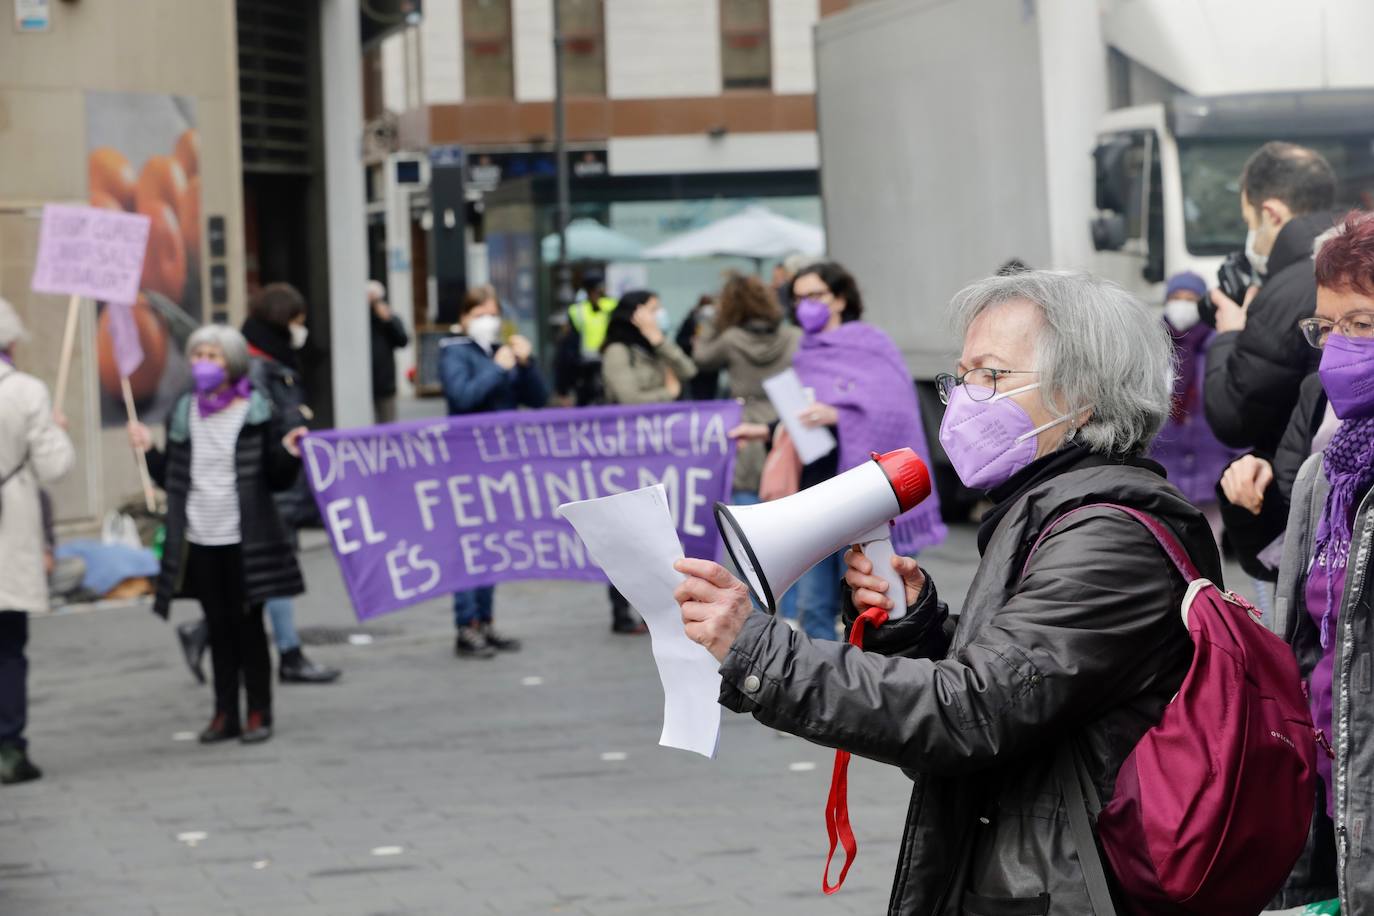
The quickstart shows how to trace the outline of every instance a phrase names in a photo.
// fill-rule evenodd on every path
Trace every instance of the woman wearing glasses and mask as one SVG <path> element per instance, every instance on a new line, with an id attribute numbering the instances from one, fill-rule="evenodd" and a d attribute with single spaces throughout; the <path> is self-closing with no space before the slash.
<path id="1" fill-rule="evenodd" d="M 1374 478 L 1374 215 L 1354 213 L 1316 242 L 1317 313 L 1299 323 L 1308 342 L 1321 351 L 1318 373 L 1307 379 L 1272 467 L 1253 458 L 1238 461 L 1222 480 L 1231 501 L 1267 517 L 1285 511 L 1288 521 L 1280 543 L 1269 552 L 1281 554 L 1274 615 L 1265 623 L 1293 647 L 1308 692 L 1314 724 L 1329 740 L 1331 753 L 1316 756 L 1321 783 L 1310 843 L 1277 903 L 1287 907 L 1336 897 L 1341 888 L 1340 912 L 1357 913 L 1374 909 L 1374 872 L 1362 860 L 1374 851 L 1366 820 L 1374 800 L 1374 707 L 1369 703 L 1371 655 L 1374 650 L 1374 617 L 1371 613 L 1370 551 L 1374 538 L 1370 491 Z M 1267 485 L 1257 489 L 1252 473 Z"/>
<path id="2" fill-rule="evenodd" d="M 1100 799 L 1110 798 L 1123 760 L 1180 688 L 1194 651 L 1177 614 L 1187 587 L 1147 529 L 1115 507 L 1084 507 L 1108 502 L 1147 513 L 1175 535 L 1204 575 L 1220 584 L 1221 565 L 1209 525 L 1154 463 L 1142 458 L 1169 412 L 1172 383 L 1171 344 L 1159 319 L 1120 287 L 1081 273 L 1029 271 L 978 282 L 959 293 L 952 306 L 965 333 L 957 374 L 940 380 L 947 407 L 939 436 L 960 478 L 996 503 L 978 534 L 980 564 L 955 622 L 928 575 L 907 557 L 892 560 L 907 586 L 894 596 L 861 552 L 847 553 L 847 621 L 858 607 L 907 607 L 907 614 L 868 631 L 863 649 L 844 643 L 813 641 L 750 607 L 747 589 L 718 566 L 697 559 L 677 563 L 686 578 L 677 592 L 688 634 L 721 660 L 721 703 L 769 726 L 904 769 L 914 782 L 890 914 L 1088 913 L 1093 910 L 1054 764 L 1061 748 Z"/>
<path id="3" fill-rule="evenodd" d="M 791 363 L 804 385 L 814 394 L 814 402 L 800 413 L 803 425 L 828 427 L 838 443 L 835 449 L 796 472 L 797 489 L 806 489 L 865 462 L 874 453 L 909 446 L 930 462 L 913 381 L 898 347 L 880 328 L 862 320 L 863 302 L 855 279 L 839 263 L 822 261 L 803 268 L 792 281 L 791 293 L 803 337 Z M 818 564 L 797 583 L 795 594 L 800 627 L 813 639 L 835 639 L 841 600 L 842 555 L 838 553 Z M 895 549 L 911 555 L 942 542 L 947 534 L 940 517 L 938 498 L 933 496 L 897 520 L 892 534 Z M 782 457 L 799 466 L 795 451 L 780 437 L 769 465 L 776 467 Z M 765 501 L 789 494 L 771 484 L 772 473 L 760 493 Z"/>

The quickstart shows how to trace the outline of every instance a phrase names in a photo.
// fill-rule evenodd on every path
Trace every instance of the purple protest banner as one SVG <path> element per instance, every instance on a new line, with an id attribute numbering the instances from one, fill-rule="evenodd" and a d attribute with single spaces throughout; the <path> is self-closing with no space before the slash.
<path id="1" fill-rule="evenodd" d="M 137 298 L 151 222 L 147 216 L 84 206 L 48 204 L 44 205 L 39 240 L 39 249 L 31 284 L 34 292 L 62 294 L 99 300 L 132 303 Z"/>
<path id="2" fill-rule="evenodd" d="M 305 470 L 359 619 L 365 619 L 452 592 L 500 582 L 528 579 L 606 581 L 571 526 L 556 515 L 559 505 L 663 483 L 685 555 L 715 559 L 720 551 L 713 515 L 714 502 L 729 499 L 736 445 L 726 435 L 741 419 L 741 407 L 735 402 L 719 401 L 489 413 L 309 434 L 301 443 Z"/>

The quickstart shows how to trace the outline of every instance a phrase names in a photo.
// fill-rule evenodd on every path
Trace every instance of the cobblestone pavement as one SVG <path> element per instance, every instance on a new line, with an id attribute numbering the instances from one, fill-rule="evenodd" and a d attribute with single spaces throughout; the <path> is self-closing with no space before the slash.
<path id="1" fill-rule="evenodd" d="M 523 652 L 493 660 L 455 660 L 449 609 L 436 601 L 357 626 L 329 552 L 315 549 L 302 555 L 311 591 L 299 604 L 299 623 L 321 635 L 369 634 L 372 642 L 311 647 L 310 654 L 345 671 L 337 686 L 277 689 L 277 734 L 267 745 L 200 747 L 192 738 L 210 717 L 210 692 L 189 679 L 170 628 L 139 607 L 39 618 L 31 628 L 32 755 L 48 775 L 35 784 L 0 788 L 0 914 L 411 914 L 879 913 L 885 909 L 910 784 L 898 770 L 855 759 L 851 772 L 850 807 L 861 852 L 843 892 L 827 899 L 819 891 L 826 841 L 821 813 L 830 774 L 830 752 L 726 712 L 717 760 L 656 747 L 662 699 L 646 638 L 612 636 L 604 589 L 563 583 L 518 584 L 497 589 L 497 623 L 526 642 Z M 973 530 L 963 527 L 924 560 L 949 598 L 961 595 L 972 572 Z M 199 609 L 182 602 L 173 620 L 190 619 Z"/>

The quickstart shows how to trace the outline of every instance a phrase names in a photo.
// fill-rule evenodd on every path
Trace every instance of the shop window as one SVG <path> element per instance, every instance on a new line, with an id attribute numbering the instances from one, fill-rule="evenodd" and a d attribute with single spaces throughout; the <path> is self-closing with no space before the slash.
<path id="1" fill-rule="evenodd" d="M 771 84 L 770 18 L 768 0 L 721 0 L 722 65 L 723 85 L 725 89 L 769 89 Z"/>
<path id="2" fill-rule="evenodd" d="M 510 0 L 463 0 L 463 28 L 465 95 L 472 99 L 508 99 L 513 97 L 513 67 Z"/>
<path id="3" fill-rule="evenodd" d="M 606 91 L 603 10 L 603 0 L 557 0 L 560 6 L 561 25 L 564 41 L 564 76 L 566 93 L 573 96 L 604 96 Z"/>

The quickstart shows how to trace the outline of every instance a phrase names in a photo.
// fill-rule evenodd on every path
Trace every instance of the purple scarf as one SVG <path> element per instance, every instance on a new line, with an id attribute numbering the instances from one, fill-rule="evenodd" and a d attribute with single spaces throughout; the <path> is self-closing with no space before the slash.
<path id="1" fill-rule="evenodd" d="M 1323 453 L 1323 468 L 1331 487 L 1317 531 L 1314 557 L 1319 563 L 1325 555 L 1327 569 L 1326 604 L 1321 621 L 1320 636 L 1323 649 L 1329 646 L 1330 624 L 1337 600 L 1332 584 L 1338 577 L 1336 571 L 1347 565 L 1353 530 L 1354 515 L 1357 499 L 1374 481 L 1374 416 L 1344 421 Z"/>
<path id="2" fill-rule="evenodd" d="M 252 390 L 251 380 L 246 374 L 236 382 L 223 387 L 214 392 L 208 393 L 197 392 L 196 396 L 199 409 L 200 416 L 207 417 L 222 410 L 227 407 L 237 398 L 248 398 Z"/>
<path id="3" fill-rule="evenodd" d="M 838 412 L 839 472 L 847 471 L 870 459 L 872 452 L 880 453 L 903 447 L 912 447 L 929 466 L 930 458 L 913 383 L 899 349 L 880 329 L 860 321 L 850 321 L 831 331 L 804 336 L 792 364 L 804 384 L 814 390 L 816 401 L 834 406 Z M 938 499 L 934 491 L 924 502 L 898 519 L 893 532 L 894 546 L 899 553 L 913 553 L 943 541 L 947 533 L 940 517 Z"/>

